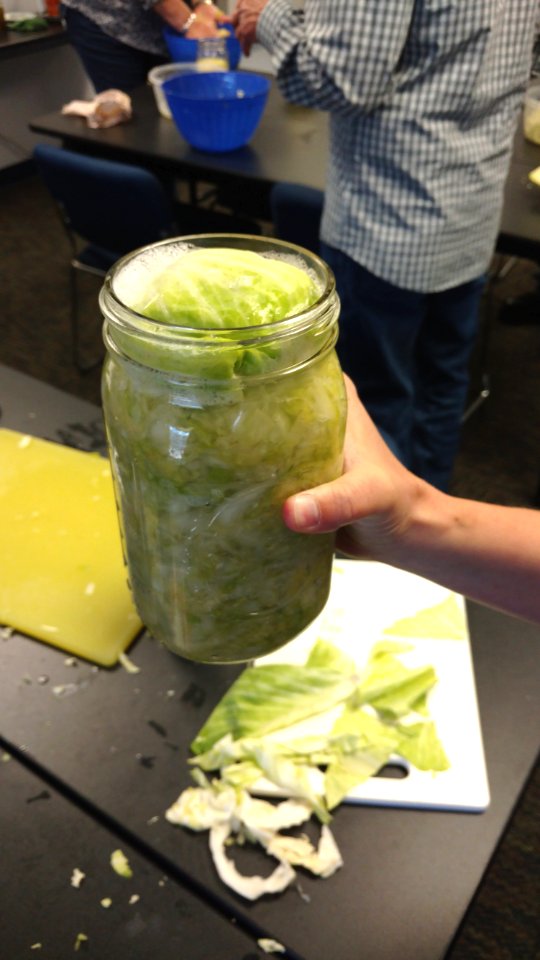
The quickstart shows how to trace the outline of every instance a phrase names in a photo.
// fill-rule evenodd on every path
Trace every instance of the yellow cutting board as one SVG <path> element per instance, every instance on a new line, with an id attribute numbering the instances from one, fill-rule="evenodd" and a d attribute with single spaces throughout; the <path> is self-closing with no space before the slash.
<path id="1" fill-rule="evenodd" d="M 0 428 L 0 622 L 104 667 L 113 665 L 142 627 L 131 598 L 123 558 L 109 462 L 97 454 L 78 451 L 59 444 Z"/>

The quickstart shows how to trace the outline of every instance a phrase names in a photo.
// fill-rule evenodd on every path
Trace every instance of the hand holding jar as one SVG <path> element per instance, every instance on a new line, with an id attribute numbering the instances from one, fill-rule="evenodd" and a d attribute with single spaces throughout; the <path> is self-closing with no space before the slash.
<path id="1" fill-rule="evenodd" d="M 192 4 L 192 12 L 188 20 L 183 32 L 186 38 L 191 39 L 202 39 L 210 37 L 218 37 L 220 27 L 227 23 L 228 19 L 224 13 L 214 4 L 209 0 L 198 0 L 198 2 Z"/>

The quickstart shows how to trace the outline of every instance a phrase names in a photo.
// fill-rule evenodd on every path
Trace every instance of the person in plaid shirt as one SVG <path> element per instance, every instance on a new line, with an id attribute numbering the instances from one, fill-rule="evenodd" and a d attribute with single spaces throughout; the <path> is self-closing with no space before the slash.
<path id="1" fill-rule="evenodd" d="M 538 0 L 306 0 L 299 8 L 288 0 L 238 0 L 232 19 L 246 54 L 256 40 L 271 53 L 281 93 L 290 101 L 330 112 L 330 153 L 321 230 L 321 254 L 333 270 L 342 305 L 338 351 L 344 371 L 350 375 L 376 425 L 399 458 L 413 472 L 443 490 L 449 486 L 468 389 L 468 365 L 478 326 L 478 310 L 486 273 L 495 246 L 514 133 L 531 65 Z"/>

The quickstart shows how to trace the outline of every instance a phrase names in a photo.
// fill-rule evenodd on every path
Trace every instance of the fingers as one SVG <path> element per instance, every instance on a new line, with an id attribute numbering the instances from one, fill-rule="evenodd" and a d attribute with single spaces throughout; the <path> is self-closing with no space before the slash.
<path id="1" fill-rule="evenodd" d="M 232 14 L 231 21 L 235 30 L 235 34 L 242 48 L 243 53 L 247 56 L 250 54 L 252 47 L 256 40 L 256 30 L 260 12 L 265 3 L 253 3 L 253 0 L 238 0 Z"/>
<path id="2" fill-rule="evenodd" d="M 200 4 L 197 8 L 197 19 L 186 35 L 189 39 L 201 39 L 218 36 L 218 28 L 224 24 L 230 22 L 230 18 L 214 5 Z"/>
<path id="3" fill-rule="evenodd" d="M 249 57 L 254 41 L 254 35 L 252 31 L 242 23 L 238 23 L 235 27 L 235 34 L 241 46 L 243 54 Z"/>
<path id="4" fill-rule="evenodd" d="M 241 29 L 236 29 L 236 36 L 241 46 L 243 54 L 246 56 L 249 56 L 253 45 L 253 41 L 249 35 L 245 35 Z"/>
<path id="5" fill-rule="evenodd" d="M 289 497 L 285 502 L 283 508 L 283 517 L 287 526 L 296 532 L 309 533 L 334 531 L 358 518 L 360 512 L 358 487 L 353 472 L 343 475 L 335 481 Z"/>

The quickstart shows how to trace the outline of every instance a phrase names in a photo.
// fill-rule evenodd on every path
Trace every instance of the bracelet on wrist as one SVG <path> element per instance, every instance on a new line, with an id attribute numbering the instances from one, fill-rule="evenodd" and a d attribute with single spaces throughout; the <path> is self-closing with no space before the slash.
<path id="1" fill-rule="evenodd" d="M 179 31 L 181 35 L 185 35 L 190 29 L 197 18 L 195 9 L 188 17 Z"/>

